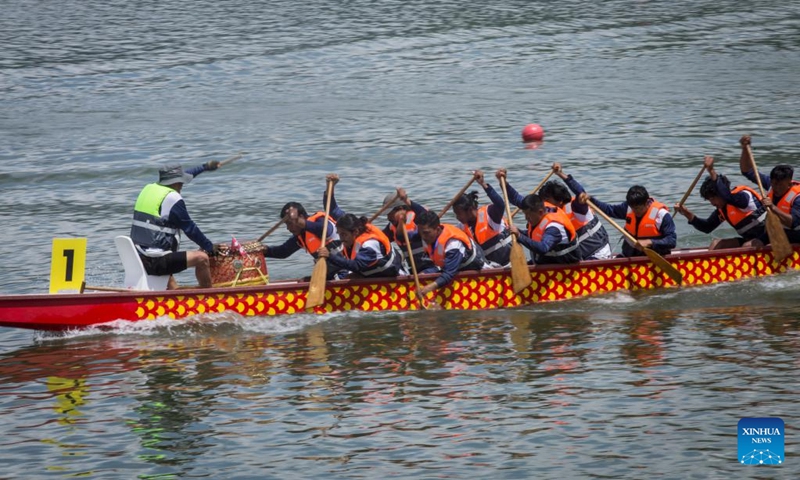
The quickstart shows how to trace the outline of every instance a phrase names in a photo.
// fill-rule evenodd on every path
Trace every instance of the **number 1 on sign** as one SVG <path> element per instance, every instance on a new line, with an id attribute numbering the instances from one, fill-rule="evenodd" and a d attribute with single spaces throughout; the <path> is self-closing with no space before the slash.
<path id="1" fill-rule="evenodd" d="M 85 275 L 85 263 L 87 238 L 62 239 L 56 238 L 53 242 L 51 258 L 50 289 L 50 294 L 59 293 L 76 293 L 80 291 Z"/>

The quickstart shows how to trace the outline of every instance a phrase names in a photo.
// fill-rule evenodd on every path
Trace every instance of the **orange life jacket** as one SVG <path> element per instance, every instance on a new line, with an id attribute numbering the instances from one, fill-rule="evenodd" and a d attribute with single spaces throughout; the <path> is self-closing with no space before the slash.
<path id="1" fill-rule="evenodd" d="M 792 182 L 792 186 L 790 188 L 783 196 L 778 203 L 774 203 L 773 192 L 771 188 L 767 195 L 773 202 L 777 209 L 786 214 L 791 216 L 792 205 L 795 199 L 800 192 L 800 182 Z M 790 230 L 800 230 L 800 226 L 794 229 L 784 226 L 785 229 Z"/>
<path id="2" fill-rule="evenodd" d="M 410 238 L 412 254 L 415 265 L 418 271 L 433 267 L 432 263 L 425 252 L 424 244 L 421 238 L 418 234 L 418 228 L 415 222 L 416 213 L 412 210 L 406 211 L 406 220 L 404 227 Z M 402 257 L 409 267 L 411 266 L 408 255 L 404 237 L 400 231 L 399 227 L 389 222 L 389 228 L 392 233 L 395 242 L 400 248 Z"/>
<path id="3" fill-rule="evenodd" d="M 507 224 L 504 218 L 501 222 L 502 231 L 494 230 L 488 221 L 490 220 L 488 211 L 489 205 L 484 205 L 478 209 L 474 233 L 468 224 L 461 224 L 461 228 L 467 236 L 481 246 L 487 259 L 503 265 L 509 262 L 511 238 L 507 228 Z"/>
<path id="4" fill-rule="evenodd" d="M 406 220 L 404 226 L 405 229 L 409 236 L 413 233 L 417 233 L 417 227 L 415 221 L 415 213 L 412 209 L 411 211 L 407 211 L 405 216 Z M 393 235 L 395 241 L 400 247 L 405 246 L 405 241 L 402 234 L 399 232 L 399 228 L 394 224 L 390 223 L 389 228 Z"/>
<path id="5" fill-rule="evenodd" d="M 469 237 L 460 229 L 452 225 L 446 224 L 441 224 L 443 228 L 433 245 L 426 245 L 426 250 L 429 256 L 436 266 L 443 268 L 445 264 L 446 246 L 451 239 L 456 239 L 464 244 L 466 251 L 460 268 L 467 266 L 475 259 L 476 254 L 475 247 Z"/>
<path id="6" fill-rule="evenodd" d="M 555 211 L 546 213 L 535 229 L 528 223 L 528 236 L 534 240 L 540 242 L 547 227 L 552 221 L 563 226 L 567 232 L 569 236 L 568 240 L 571 242 L 576 239 L 576 231 L 570 219 L 564 211 L 565 210 L 555 207 Z"/>
<path id="7" fill-rule="evenodd" d="M 352 260 L 356 257 L 358 251 L 365 242 L 373 239 L 378 241 L 381 246 L 381 253 L 385 256 L 390 253 L 392 249 L 388 237 L 378 228 L 370 223 L 366 225 L 366 231 L 356 238 L 352 249 L 348 249 L 344 247 L 345 256 Z"/>
<path id="8" fill-rule="evenodd" d="M 572 263 L 580 261 L 580 256 L 576 240 L 577 236 L 575 228 L 566 213 L 561 208 L 557 208 L 552 212 L 546 213 L 534 229 L 528 223 L 528 234 L 530 238 L 537 242 L 541 242 L 546 229 L 554 224 L 561 225 L 567 233 L 568 237 L 567 242 L 563 242 L 553 246 L 551 250 L 534 258 L 535 263 Z"/>
<path id="9" fill-rule="evenodd" d="M 726 221 L 741 235 L 764 222 L 766 217 L 766 210 L 762 207 L 756 205 L 742 209 L 728 203 L 724 209 L 718 209 L 719 214 L 722 219 Z M 760 201 L 761 197 L 754 189 L 740 184 L 731 190 L 732 195 L 745 191 L 751 194 L 754 199 Z"/>
<path id="10" fill-rule="evenodd" d="M 651 198 L 649 202 L 648 210 L 638 223 L 633 211 L 629 206 L 627 212 L 625 230 L 638 240 L 643 239 L 649 239 L 660 238 L 661 236 L 657 222 L 659 212 L 663 210 L 669 213 L 669 209 L 663 204 Z"/>
<path id="11" fill-rule="evenodd" d="M 594 217 L 591 213 L 590 209 L 587 214 L 579 217 L 572 209 L 572 203 L 570 202 L 565 205 L 563 209 L 566 214 L 567 215 L 576 231 L 588 224 Z"/>
<path id="12" fill-rule="evenodd" d="M 321 246 L 321 238 L 306 230 L 301 237 L 300 234 L 296 237 L 305 250 L 315 258 L 317 258 L 317 251 Z M 328 216 L 328 224 L 326 227 L 332 229 L 332 233 L 326 237 L 326 246 L 332 251 L 338 252 L 342 250 L 339 237 L 335 227 L 336 223 L 332 217 Z M 325 216 L 325 212 L 318 212 L 308 217 L 306 221 L 314 222 Z"/>
<path id="13" fill-rule="evenodd" d="M 363 244 L 370 240 L 375 240 L 380 244 L 381 250 L 381 257 L 370 264 L 368 269 L 359 272 L 363 277 L 375 276 L 395 266 L 395 252 L 391 245 L 391 243 L 386 235 L 382 230 L 370 223 L 367 223 L 365 232 L 358 236 L 355 240 L 352 249 L 347 249 L 345 246 L 343 254 L 351 260 L 355 259 Z"/>

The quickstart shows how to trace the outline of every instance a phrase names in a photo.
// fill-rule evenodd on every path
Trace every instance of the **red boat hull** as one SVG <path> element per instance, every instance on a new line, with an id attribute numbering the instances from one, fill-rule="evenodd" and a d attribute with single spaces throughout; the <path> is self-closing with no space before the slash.
<path id="1" fill-rule="evenodd" d="M 418 310 L 420 306 L 414 298 L 414 282 L 412 276 L 378 281 L 365 279 L 327 282 L 326 303 L 307 312 L 305 306 L 308 283 L 295 281 L 259 286 L 229 288 L 191 289 L 172 291 L 0 296 L 0 326 L 45 330 L 63 330 L 99 325 L 116 320 L 138 321 L 166 317 L 177 319 L 200 314 L 230 311 L 246 316 L 268 316 L 298 313 L 321 313 L 345 311 L 395 311 Z M 531 285 L 517 295 L 512 291 L 510 270 L 500 269 L 461 273 L 453 284 L 437 292 L 435 300 L 446 309 L 471 310 L 507 308 L 624 290 L 634 291 L 677 286 L 674 282 L 645 257 L 585 262 L 573 265 L 530 267 Z M 744 248 L 718 251 L 688 250 L 666 257 L 683 275 L 685 286 L 710 284 L 771 275 L 800 268 L 799 247 L 795 247 L 794 254 L 780 263 L 775 262 L 770 248 Z M 422 276 L 424 282 L 435 276 Z"/>

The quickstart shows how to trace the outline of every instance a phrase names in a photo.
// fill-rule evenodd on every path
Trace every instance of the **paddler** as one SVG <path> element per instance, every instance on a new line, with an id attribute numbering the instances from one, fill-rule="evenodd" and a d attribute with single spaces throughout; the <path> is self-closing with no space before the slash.
<path id="1" fill-rule="evenodd" d="M 762 199 L 763 205 L 780 219 L 790 243 L 800 243 L 800 182 L 793 181 L 793 168 L 786 164 L 781 164 L 774 167 L 768 176 L 759 172 L 763 188 L 767 190 L 766 197 Z M 745 135 L 740 140 L 742 151 L 740 158 L 740 164 L 741 174 L 756 184 L 752 161 L 747 147 L 751 144 L 751 136 Z"/>
<path id="2" fill-rule="evenodd" d="M 457 226 L 446 224 L 441 224 L 438 216 L 435 212 L 427 211 L 417 216 L 416 221 L 421 236 L 425 243 L 425 247 L 428 254 L 437 267 L 441 268 L 441 274 L 433 281 L 424 286 L 419 292 L 423 295 L 449 285 L 459 271 L 475 270 L 479 271 L 486 266 L 485 259 L 482 249 Z"/>
<path id="3" fill-rule="evenodd" d="M 407 274 L 402 265 L 402 258 L 383 231 L 368 221 L 367 217 L 358 217 L 347 213 L 337 205 L 335 198 L 332 192 L 330 209 L 331 215 L 336 221 L 336 227 L 338 234 L 341 239 L 343 248 L 341 252 L 331 252 L 325 247 L 320 248 L 319 253 L 320 257 L 328 258 L 329 263 L 350 272 L 346 275 L 340 275 L 336 278 L 373 278 L 394 277 Z M 329 174 L 326 178 L 331 184 L 332 190 L 339 181 L 339 176 L 335 174 Z"/>
<path id="4" fill-rule="evenodd" d="M 637 244 L 633 245 L 626 239 L 622 246 L 622 257 L 628 257 L 645 256 L 644 250 L 639 250 L 639 244 L 643 248 L 649 248 L 662 255 L 667 255 L 676 247 L 677 237 L 674 221 L 667 207 L 662 203 L 650 197 L 645 187 L 638 185 L 634 185 L 628 190 L 625 201 L 618 204 L 608 204 L 589 196 L 585 193 L 579 195 L 579 201 L 590 199 L 598 208 L 611 217 L 625 220 L 625 230 L 637 240 Z"/>
<path id="5" fill-rule="evenodd" d="M 743 185 L 738 185 L 731 189 L 730 182 L 726 176 L 717 173 L 714 168 L 714 160 L 712 156 L 705 156 L 704 165 L 709 175 L 704 181 L 700 189 L 700 195 L 717 209 L 706 219 L 700 218 L 683 205 L 677 203 L 674 208 L 689 220 L 689 224 L 703 233 L 710 233 L 725 222 L 731 225 L 740 236 L 735 238 L 714 239 L 709 246 L 709 250 L 713 250 L 746 246 L 762 246 L 766 239 L 766 210 L 761 201 L 760 195 L 753 189 Z"/>
<path id="6" fill-rule="evenodd" d="M 330 216 L 326 225 L 324 211 L 319 211 L 309 216 L 303 205 L 297 202 L 287 202 L 280 211 L 280 216 L 284 221 L 287 229 L 293 236 L 280 245 L 274 246 L 265 245 L 263 249 L 265 257 L 284 259 L 302 249 L 309 253 L 314 259 L 315 263 L 319 258 L 318 251 L 322 247 L 321 243 L 323 228 L 327 227 L 326 241 L 327 251 L 341 252 L 342 246 L 340 238 L 336 230 L 336 223 Z M 328 262 L 327 279 L 333 279 L 342 269 Z"/>
<path id="7" fill-rule="evenodd" d="M 520 244 L 531 250 L 534 264 L 567 264 L 576 263 L 581 260 L 576 231 L 565 211 L 552 203 L 546 201 L 538 194 L 523 196 L 516 191 L 511 185 L 506 182 L 509 203 L 518 207 L 522 210 L 528 223 L 526 234 L 521 234 L 519 229 L 515 225 L 510 228 L 512 234 L 516 235 Z M 507 179 L 507 170 L 500 169 L 495 173 L 498 179 Z"/>
<path id="8" fill-rule="evenodd" d="M 388 224 L 384 227 L 383 232 L 389 239 L 397 244 L 401 252 L 406 270 L 411 272 L 411 265 L 408 256 L 403 235 L 398 228 L 398 224 L 401 218 L 405 217 L 405 227 L 410 242 L 416 269 L 421 274 L 438 272 L 439 270 L 431 260 L 426 252 L 415 221 L 417 215 L 429 211 L 425 207 L 411 200 L 403 188 L 397 187 L 396 192 L 388 194 L 385 198 L 383 204 L 386 205 L 391 202 L 387 216 Z"/>
<path id="9" fill-rule="evenodd" d="M 609 243 L 609 235 L 599 219 L 589 207 L 578 200 L 577 196 L 585 192 L 581 184 L 570 175 L 565 174 L 560 163 L 556 162 L 552 165 L 553 172 L 563 180 L 569 190 L 555 181 L 553 186 L 548 187 L 548 181 L 539 192 L 545 201 L 548 201 L 548 196 L 558 206 L 563 209 L 571 221 L 576 231 L 580 254 L 582 260 L 597 260 L 608 259 L 612 257 L 612 250 Z M 570 190 L 575 196 L 570 194 Z"/>
<path id="10" fill-rule="evenodd" d="M 511 238 L 507 223 L 503 217 L 505 213 L 505 202 L 502 196 L 495 191 L 492 186 L 485 181 L 483 171 L 477 170 L 473 172 L 474 180 L 482 187 L 492 203 L 487 205 L 479 206 L 477 191 L 472 191 L 459 197 L 452 206 L 454 214 L 459 222 L 457 226 L 481 247 L 490 266 L 494 268 L 504 267 L 510 265 Z"/>
<path id="11" fill-rule="evenodd" d="M 209 256 L 214 253 L 214 245 L 202 232 L 191 218 L 181 193 L 182 187 L 204 172 L 217 170 L 220 161 L 211 161 L 184 171 L 181 165 L 165 166 L 159 170 L 159 181 L 145 186 L 140 193 L 135 204 L 130 237 L 137 249 L 147 274 L 160 276 L 170 275 L 167 287 L 170 291 L 179 287 L 173 275 L 191 267 L 195 268 L 195 275 L 201 288 L 212 287 Z M 179 251 L 180 235 L 181 230 L 191 240 L 199 246 L 201 250 L 191 251 Z"/>

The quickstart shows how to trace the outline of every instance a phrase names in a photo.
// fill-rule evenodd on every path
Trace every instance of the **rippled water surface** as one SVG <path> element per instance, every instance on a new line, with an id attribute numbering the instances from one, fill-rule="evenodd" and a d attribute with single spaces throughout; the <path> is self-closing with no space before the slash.
<path id="1" fill-rule="evenodd" d="M 348 212 L 372 214 L 395 185 L 403 185 L 414 199 L 436 209 L 444 205 L 476 169 L 508 168 L 511 185 L 531 189 L 557 160 L 599 198 L 617 202 L 634 182 L 668 205 L 680 199 L 707 153 L 716 156 L 718 169 L 738 182 L 738 137 L 748 132 L 760 167 L 796 162 L 800 153 L 800 6 L 795 2 L 682 1 L 538 2 L 361 1 L 335 2 L 11 1 L 3 2 L 0 27 L 0 293 L 47 292 L 52 237 L 88 238 L 87 282 L 120 286 L 123 277 L 112 239 L 127 232 L 136 195 L 164 163 L 196 164 L 244 152 L 243 158 L 190 184 L 183 192 L 194 219 L 213 241 L 255 238 L 275 223 L 280 207 L 290 199 L 318 209 L 327 172 L 341 174 L 336 198 Z M 4 427 L 0 476 L 12 478 L 86 476 L 100 478 L 240 477 L 659 478 L 798 478 L 800 278 L 790 274 L 759 281 L 638 295 L 614 295 L 506 311 L 243 318 L 227 314 L 57 337 L 1 329 L 0 408 Z M 779 467 L 745 467 L 736 463 L 736 423 L 744 416 L 780 416 L 786 423 L 786 463 Z M 269 263 L 272 278 L 307 276 L 312 262 L 302 254 Z M 545 143 L 532 150 L 518 141 L 521 127 L 534 121 L 546 129 Z M 705 245 L 710 239 L 677 219 L 680 246 Z M 686 205 L 703 214 L 711 209 L 695 192 Z M 267 240 L 282 243 L 287 234 L 280 230 Z"/>

